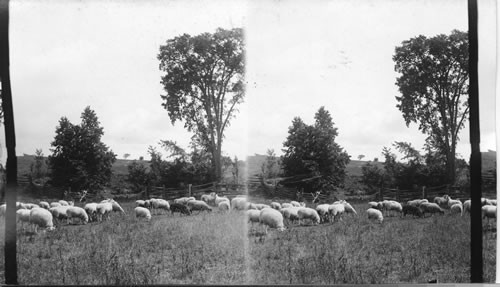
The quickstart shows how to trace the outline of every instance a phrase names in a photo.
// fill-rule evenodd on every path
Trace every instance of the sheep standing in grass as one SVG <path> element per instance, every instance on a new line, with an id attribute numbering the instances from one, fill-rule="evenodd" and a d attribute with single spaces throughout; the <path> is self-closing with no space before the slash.
<path id="1" fill-rule="evenodd" d="M 457 200 L 449 198 L 447 207 L 449 209 L 451 209 L 452 206 L 456 204 L 458 204 L 462 205 L 462 202 L 459 200 Z"/>
<path id="2" fill-rule="evenodd" d="M 287 221 L 287 223 L 289 223 L 299 220 L 298 211 L 299 207 L 289 207 L 285 208 L 281 208 L 280 212 Z"/>
<path id="3" fill-rule="evenodd" d="M 68 218 L 70 219 L 72 223 L 74 218 L 78 219 L 81 223 L 86 224 L 89 222 L 89 217 L 87 213 L 84 208 L 79 207 L 75 206 L 69 206 L 66 213 L 67 213 Z"/>
<path id="4" fill-rule="evenodd" d="M 218 210 L 221 211 L 229 212 L 230 210 L 230 205 L 229 201 L 221 201 L 218 205 Z"/>
<path id="5" fill-rule="evenodd" d="M 205 211 L 211 212 L 212 210 L 208 205 L 206 202 L 199 200 L 191 200 L 187 202 L 187 206 L 189 207 L 191 211 L 196 210 L 197 210 L 199 214 L 200 212 Z"/>
<path id="6" fill-rule="evenodd" d="M 277 202 L 271 202 L 270 207 L 274 209 L 279 210 L 281 209 L 281 204 Z"/>
<path id="7" fill-rule="evenodd" d="M 35 232 L 37 232 L 38 227 L 45 228 L 48 230 L 52 230 L 54 229 L 53 218 L 52 214 L 48 210 L 41 208 L 35 208 L 30 211 L 30 215 L 29 222 L 35 225 Z"/>
<path id="8" fill-rule="evenodd" d="M 294 206 L 290 203 L 284 203 L 282 204 L 281 205 L 281 209 L 285 208 L 289 208 Z"/>
<path id="9" fill-rule="evenodd" d="M 40 207 L 48 210 L 49 208 L 50 210 L 50 204 L 48 202 L 44 201 L 40 201 L 39 204 Z"/>
<path id="10" fill-rule="evenodd" d="M 247 199 L 244 197 L 236 197 L 231 200 L 231 208 L 234 210 L 245 210 L 247 206 Z"/>
<path id="11" fill-rule="evenodd" d="M 316 210 L 318 214 L 320 217 L 321 222 L 325 222 L 327 219 L 329 212 L 329 204 L 321 204 L 316 206 Z"/>
<path id="12" fill-rule="evenodd" d="M 356 211 L 348 202 L 344 201 L 343 203 L 345 210 L 346 213 L 348 213 L 352 214 L 357 215 L 357 212 Z"/>
<path id="13" fill-rule="evenodd" d="M 67 201 L 63 200 L 59 200 L 58 202 L 63 206 L 69 206 L 69 203 Z"/>
<path id="14" fill-rule="evenodd" d="M 163 210 L 166 211 L 170 211 L 170 205 L 168 201 L 163 199 L 158 199 L 157 206 L 157 207 L 159 211 Z"/>
<path id="15" fill-rule="evenodd" d="M 54 207 L 62 206 L 62 204 L 58 202 L 54 202 L 50 203 L 50 206 L 51 208 Z"/>
<path id="16" fill-rule="evenodd" d="M 230 205 L 230 202 L 229 198 L 225 197 L 226 196 L 220 197 L 216 194 L 215 195 L 215 201 L 214 199 L 215 206 L 216 206 L 220 205 L 218 204 L 224 201 L 227 201 Z"/>
<path id="17" fill-rule="evenodd" d="M 175 203 L 170 204 L 170 210 L 173 215 L 176 212 L 187 215 L 191 215 L 191 212 L 187 206 L 182 204 L 177 203 L 173 202 Z"/>
<path id="18" fill-rule="evenodd" d="M 305 220 L 308 219 L 310 220 L 312 224 L 316 225 L 319 224 L 320 220 L 320 218 L 317 211 L 314 209 L 306 207 L 300 207 L 297 212 L 299 219 L 299 225 L 301 225 L 301 220 Z"/>
<path id="19" fill-rule="evenodd" d="M 422 210 L 420 207 L 408 204 L 402 207 L 402 217 L 408 215 L 406 214 L 410 214 L 414 217 L 416 216 L 421 217 L 424 215 Z"/>
<path id="20" fill-rule="evenodd" d="M 106 220 L 108 219 L 110 214 L 113 210 L 113 206 L 112 203 L 108 202 L 103 202 L 105 203 L 98 203 L 96 207 L 97 213 L 97 220 L 100 221 Z"/>
<path id="21" fill-rule="evenodd" d="M 366 212 L 368 216 L 368 219 L 375 220 L 376 220 L 380 223 L 382 223 L 384 218 L 383 219 L 383 215 L 381 211 L 377 209 L 372 208 L 368 208 Z"/>
<path id="22" fill-rule="evenodd" d="M 437 213 L 444 214 L 444 211 L 438 204 L 434 203 L 422 203 L 420 207 L 422 210 L 425 216 L 426 213 L 430 213 L 432 214 Z"/>
<path id="23" fill-rule="evenodd" d="M 283 221 L 283 215 L 278 211 L 274 209 L 270 208 L 265 208 L 260 211 L 259 219 L 260 223 L 264 225 L 265 227 L 265 232 L 267 235 L 267 231 L 268 227 L 278 229 L 278 231 L 281 231 L 286 230 L 285 229 Z"/>
<path id="24" fill-rule="evenodd" d="M 141 207 L 145 207 L 146 204 L 145 200 L 136 200 L 136 206 Z"/>
<path id="25" fill-rule="evenodd" d="M 416 200 L 411 200 L 406 203 L 411 206 L 418 207 L 423 203 L 429 201 L 426 199 L 414 199 Z"/>
<path id="26" fill-rule="evenodd" d="M 467 213 L 466 212 L 470 213 L 471 205 L 471 200 L 466 200 L 463 205 L 463 213 Z"/>
<path id="27" fill-rule="evenodd" d="M 261 204 L 255 204 L 255 205 L 257 209 L 257 210 L 261 210 L 265 208 L 271 208 L 269 205 L 260 203 Z"/>
<path id="28" fill-rule="evenodd" d="M 50 208 L 49 210 L 52 214 L 54 219 L 59 223 L 61 221 L 65 219 L 68 220 L 67 209 L 70 207 L 68 206 L 64 206 L 60 205 L 62 206 L 58 206 Z"/>
<path id="29" fill-rule="evenodd" d="M 249 210 L 245 211 L 248 221 L 252 227 L 254 223 L 259 223 L 260 221 L 260 210 Z"/>
<path id="30" fill-rule="evenodd" d="M 139 207 L 135 207 L 135 210 L 134 208 L 136 218 L 144 218 L 148 221 L 151 220 L 151 214 L 150 210 L 144 207 L 143 207 L 137 206 Z"/>
<path id="31" fill-rule="evenodd" d="M 453 205 L 450 208 L 451 213 L 454 214 L 460 214 L 462 217 L 463 213 L 463 207 L 462 203 L 457 203 Z"/>
<path id="32" fill-rule="evenodd" d="M 497 216 L 497 210 L 496 206 L 490 205 L 486 205 L 481 208 L 481 211 L 483 218 L 487 218 L 488 219 L 488 223 L 490 218 L 496 218 Z"/>
<path id="33" fill-rule="evenodd" d="M 291 201 L 290 204 L 294 207 L 301 207 L 300 203 L 296 201 Z"/>
<path id="34" fill-rule="evenodd" d="M 97 207 L 98 203 L 87 203 L 86 205 L 85 203 L 84 209 L 88 215 L 89 219 L 89 221 L 97 221 Z"/>
<path id="35" fill-rule="evenodd" d="M 216 195 L 215 192 L 211 192 L 210 194 L 203 194 L 200 199 L 206 203 L 210 205 L 214 205 L 215 203 L 215 199 Z"/>
<path id="36" fill-rule="evenodd" d="M 337 221 L 342 219 L 341 218 L 342 215 L 345 211 L 345 206 L 342 204 L 340 203 L 330 204 L 328 211 L 330 219 L 331 222 L 337 220 Z"/>
<path id="37" fill-rule="evenodd" d="M 16 216 L 17 220 L 21 222 L 21 225 L 23 225 L 23 223 L 29 223 L 30 214 L 31 210 L 27 209 L 20 209 L 16 211 Z"/>
<path id="38" fill-rule="evenodd" d="M 435 203 L 439 205 L 439 207 L 447 207 L 449 199 L 450 199 L 448 195 L 444 195 L 443 197 L 435 197 L 433 201 L 433 203 Z"/>

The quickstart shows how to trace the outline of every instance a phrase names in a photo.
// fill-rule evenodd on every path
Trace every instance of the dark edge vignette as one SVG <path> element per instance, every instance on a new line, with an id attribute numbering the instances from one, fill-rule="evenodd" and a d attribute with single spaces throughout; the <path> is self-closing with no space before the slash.
<path id="1" fill-rule="evenodd" d="M 483 234 L 481 212 L 481 164 L 480 141 L 479 106 L 478 71 L 478 17 L 477 0 L 468 0 L 469 56 L 469 102 L 470 112 L 469 116 L 470 130 L 471 155 L 470 159 L 471 201 L 471 279 L 471 283 L 483 283 L 483 243 L 482 245 Z"/>
<path id="2" fill-rule="evenodd" d="M 18 285 L 17 267 L 16 224 L 16 212 L 17 160 L 15 150 L 16 143 L 15 138 L 14 120 L 11 90 L 9 64 L 9 0 L 0 0 L 0 79 L 2 83 L 2 106 L 4 113 L 4 121 L 6 144 L 7 148 L 6 179 L 7 184 L 6 191 L 6 202 L 7 204 L 5 222 L 5 244 L 4 248 L 5 260 L 5 283 L 9 285 Z"/>

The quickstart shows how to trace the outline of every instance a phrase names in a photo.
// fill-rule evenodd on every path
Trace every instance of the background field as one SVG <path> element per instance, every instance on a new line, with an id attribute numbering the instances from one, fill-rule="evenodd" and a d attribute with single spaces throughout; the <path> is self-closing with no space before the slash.
<path id="1" fill-rule="evenodd" d="M 382 283 L 424 283 L 435 278 L 441 283 L 456 283 L 469 282 L 470 242 L 470 222 L 467 216 L 462 217 L 449 215 L 429 217 L 422 219 L 387 217 L 382 225 L 368 221 L 364 212 L 367 204 L 354 204 L 359 213 L 357 217 L 346 216 L 343 221 L 315 226 L 291 226 L 284 232 L 271 231 L 265 236 L 261 227 L 248 225 L 242 212 L 220 213 L 203 213 L 191 216 L 154 215 L 151 222 L 137 221 L 133 215 L 134 202 L 121 203 L 126 211 L 126 215 L 114 214 L 108 222 L 62 226 L 51 232 L 32 233 L 19 227 L 18 236 L 19 284 L 139 284 L 297 284 Z M 494 282 L 495 271 L 496 233 L 492 221 L 484 233 L 485 282 Z M 0 238 L 4 238 L 4 222 L 0 220 Z M 3 252 L 0 252 L 0 270 L 4 269 Z"/>

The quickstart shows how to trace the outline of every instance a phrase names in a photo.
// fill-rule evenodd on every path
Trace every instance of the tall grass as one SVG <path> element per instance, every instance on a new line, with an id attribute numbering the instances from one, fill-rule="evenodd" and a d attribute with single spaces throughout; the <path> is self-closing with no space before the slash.
<path id="1" fill-rule="evenodd" d="M 387 283 L 426 283 L 433 278 L 442 283 L 454 283 L 469 282 L 470 267 L 470 221 L 468 217 L 446 215 L 429 217 L 422 219 L 387 217 L 382 224 L 369 221 L 364 211 L 366 207 L 362 204 L 354 206 L 359 213 L 358 217 L 346 216 L 343 221 L 315 226 L 291 226 L 284 232 L 270 231 L 266 236 L 260 227 L 247 225 L 243 213 L 202 213 L 191 216 L 154 215 L 150 222 L 136 220 L 133 213 L 133 203 L 121 204 L 126 211 L 126 215 L 114 214 L 109 221 L 84 225 L 64 225 L 51 232 L 41 232 L 35 234 L 27 230 L 18 229 L 18 264 L 19 284 L 97 284 L 101 285 L 162 284 L 333 284 L 350 283 L 354 284 Z M 496 231 L 489 229 L 484 232 L 484 260 L 485 282 L 495 282 Z M 4 222 L 0 219 L 0 241 L 3 248 Z M 0 252 L 0 271 L 4 270 L 3 252 Z M 5 280 L 0 273 L 0 284 Z"/>

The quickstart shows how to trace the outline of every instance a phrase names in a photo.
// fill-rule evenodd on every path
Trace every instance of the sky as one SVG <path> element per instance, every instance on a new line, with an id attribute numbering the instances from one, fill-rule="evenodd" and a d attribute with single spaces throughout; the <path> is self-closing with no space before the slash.
<path id="1" fill-rule="evenodd" d="M 322 105 L 330 112 L 339 134 L 336 140 L 355 160 L 361 153 L 367 159 L 382 158 L 381 150 L 396 141 L 407 141 L 420 150 L 425 138 L 414 123 L 407 127 L 395 99 L 399 94 L 395 83 L 397 75 L 392 58 L 395 48 L 403 41 L 421 35 L 431 37 L 440 34 L 449 34 L 454 29 L 467 31 L 467 0 L 409 1 L 378 0 L 350 1 L 329 0 L 297 1 L 245 1 L 241 0 L 197 1 L 182 0 L 160 1 L 11 1 L 10 5 L 10 33 L 11 77 L 18 155 L 35 153 L 35 149 L 42 149 L 44 155 L 49 155 L 56 128 L 61 117 L 67 117 L 72 123 L 79 123 L 81 112 L 89 105 L 97 114 L 105 133 L 102 139 L 119 158 L 128 153 L 131 159 L 148 158 L 148 146 L 158 147 L 159 140 L 173 140 L 186 150 L 191 136 L 178 121 L 172 125 L 160 97 L 164 92 L 160 83 L 161 73 L 157 56 L 160 46 L 170 39 L 185 33 L 192 35 L 214 31 L 219 27 L 227 29 L 241 27 L 245 28 L 247 89 L 245 100 L 226 132 L 223 149 L 226 155 L 243 159 L 248 155 L 264 154 L 270 148 L 280 155 L 293 118 L 299 116 L 308 124 L 312 124 L 315 113 Z M 495 116 L 496 46 L 496 2 L 492 0 L 479 2 L 479 54 L 481 145 L 483 151 L 496 150 Z M 468 125 L 461 131 L 457 152 L 467 160 L 470 153 Z M 0 132 L 3 151 L 0 160 L 6 161 L 4 134 Z"/>

